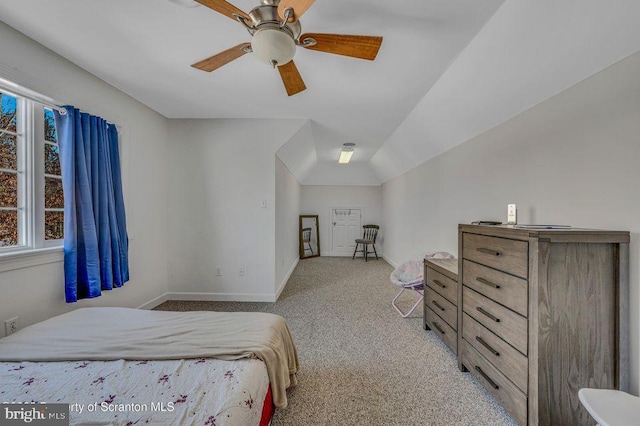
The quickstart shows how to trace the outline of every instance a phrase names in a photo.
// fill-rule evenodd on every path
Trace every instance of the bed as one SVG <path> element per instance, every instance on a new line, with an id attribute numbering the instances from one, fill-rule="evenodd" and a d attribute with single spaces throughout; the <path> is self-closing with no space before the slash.
<path id="1" fill-rule="evenodd" d="M 70 404 L 70 424 L 110 424 L 129 425 L 142 424 L 267 425 L 275 408 L 287 407 L 286 389 L 295 384 L 299 366 L 297 352 L 287 325 L 282 316 L 260 313 L 180 312 L 149 311 L 121 308 L 82 308 L 26 328 L 15 334 L 0 340 L 0 402 L 60 402 Z"/>

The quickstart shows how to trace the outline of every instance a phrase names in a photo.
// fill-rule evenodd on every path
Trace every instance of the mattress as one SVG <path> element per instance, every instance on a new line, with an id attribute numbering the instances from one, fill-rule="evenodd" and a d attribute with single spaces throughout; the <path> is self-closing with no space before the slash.
<path id="1" fill-rule="evenodd" d="M 237 426 L 266 424 L 273 413 L 267 370 L 264 362 L 255 358 L 242 359 L 230 361 L 206 358 L 181 360 L 20 362 L 0 362 L 0 402 L 41 402 L 70 404 L 70 423 L 74 425 L 163 425 L 178 424 L 182 425 Z"/>
<path id="2" fill-rule="evenodd" d="M 273 403 L 279 409 L 287 406 L 286 388 L 296 384 L 296 374 L 299 368 L 297 352 L 292 336 L 284 318 L 273 314 L 254 312 L 182 312 L 150 311 L 126 308 L 94 308 L 77 309 L 30 326 L 0 340 L 0 362 L 19 362 L 24 361 L 39 362 L 143 360 L 156 361 L 206 358 L 231 361 L 247 358 L 258 358 L 265 363 L 273 395 Z"/>

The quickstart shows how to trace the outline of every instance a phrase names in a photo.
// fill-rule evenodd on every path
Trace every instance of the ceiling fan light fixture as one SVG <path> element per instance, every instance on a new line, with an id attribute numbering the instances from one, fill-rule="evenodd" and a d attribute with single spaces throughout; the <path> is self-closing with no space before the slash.
<path id="1" fill-rule="evenodd" d="M 340 153 L 340 158 L 339 156 L 338 163 L 341 164 L 348 164 L 350 161 L 354 153 L 354 148 L 352 147 L 356 145 L 353 143 L 345 143 Z"/>
<path id="2" fill-rule="evenodd" d="M 301 17 L 316 0 L 259 0 L 261 4 L 246 13 L 225 0 L 195 0 L 195 3 L 202 5 L 241 24 L 252 37 L 251 43 L 242 43 L 193 64 L 192 67 L 206 72 L 212 72 L 248 53 L 253 53 L 259 61 L 269 64 L 278 70 L 288 96 L 292 96 L 306 90 L 306 86 L 293 60 L 297 46 L 311 50 L 367 60 L 374 60 L 382 44 L 382 37 L 376 36 L 315 33 L 302 34 Z M 194 0 L 167 0 L 185 6 L 193 5 Z M 348 163 L 353 152 L 352 148 L 350 154 L 347 150 L 341 163 Z"/>
<path id="3" fill-rule="evenodd" d="M 276 28 L 267 28 L 259 30 L 254 34 L 251 42 L 251 46 L 254 54 L 261 61 L 271 65 L 275 62 L 277 66 L 285 65 L 293 59 L 296 49 L 296 44 L 293 38 L 285 32 Z"/>

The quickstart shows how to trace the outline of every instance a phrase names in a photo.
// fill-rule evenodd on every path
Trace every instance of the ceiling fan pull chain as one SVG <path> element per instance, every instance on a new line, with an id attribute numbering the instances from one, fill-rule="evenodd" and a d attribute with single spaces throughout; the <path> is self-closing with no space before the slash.
<path id="1" fill-rule="evenodd" d="M 293 17 L 294 13 L 294 12 L 293 8 L 289 7 L 284 10 L 284 18 L 280 24 L 280 29 L 284 28 L 287 24 L 290 18 Z"/>

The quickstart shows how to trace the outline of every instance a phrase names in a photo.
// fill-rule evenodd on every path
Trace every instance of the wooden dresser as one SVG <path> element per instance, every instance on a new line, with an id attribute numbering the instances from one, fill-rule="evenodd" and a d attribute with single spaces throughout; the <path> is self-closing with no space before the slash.
<path id="1" fill-rule="evenodd" d="M 426 330 L 433 329 L 437 336 L 450 348 L 457 354 L 458 342 L 457 332 L 458 328 L 458 296 L 459 292 L 458 285 L 458 259 L 424 259 L 424 273 L 426 285 L 424 289 L 424 326 Z"/>
<path id="2" fill-rule="evenodd" d="M 573 229 L 537 230 L 500 226 L 459 225 L 459 272 L 457 330 L 459 367 L 463 371 L 470 371 L 520 425 L 584 425 L 594 423 L 578 400 L 578 390 L 583 387 L 628 389 L 628 232 Z"/>

